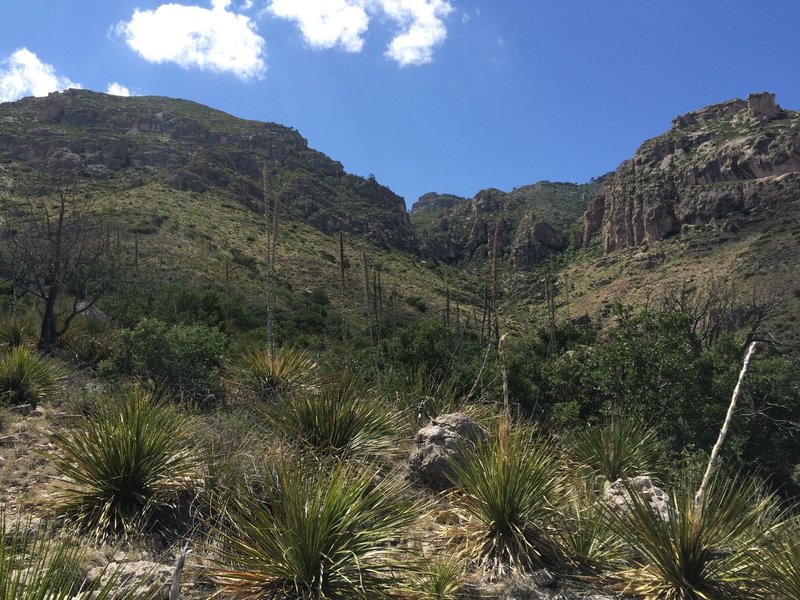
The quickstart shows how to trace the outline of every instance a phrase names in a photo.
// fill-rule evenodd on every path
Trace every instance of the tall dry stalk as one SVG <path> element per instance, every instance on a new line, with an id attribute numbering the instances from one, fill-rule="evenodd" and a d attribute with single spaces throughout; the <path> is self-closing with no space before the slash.
<path id="1" fill-rule="evenodd" d="M 757 347 L 758 343 L 754 341 L 750 343 L 744 359 L 742 368 L 729 405 L 728 410 L 717 440 L 712 450 L 708 465 L 701 484 L 694 498 L 694 503 L 696 508 L 702 508 L 703 501 L 714 469 L 717 461 L 720 449 L 727 434 L 736 406 L 739 397 L 741 393 L 742 384 L 751 359 Z"/>

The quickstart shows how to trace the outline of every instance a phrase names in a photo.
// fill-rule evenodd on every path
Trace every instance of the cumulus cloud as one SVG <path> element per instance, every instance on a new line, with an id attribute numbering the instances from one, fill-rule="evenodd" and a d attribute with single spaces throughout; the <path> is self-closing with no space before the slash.
<path id="1" fill-rule="evenodd" d="M 400 28 L 386 50 L 386 56 L 396 61 L 401 65 L 423 64 L 432 61 L 433 49 L 444 41 L 448 33 L 443 20 L 454 9 L 448 0 L 270 0 L 268 9 L 274 16 L 294 21 L 298 26 L 304 38 L 312 47 L 323 49 L 338 47 L 350 52 L 360 52 L 364 45 L 364 35 L 368 28 L 371 16 L 376 14 L 384 16 Z"/>
<path id="2" fill-rule="evenodd" d="M 51 92 L 64 90 L 70 88 L 80 88 L 81 85 L 72 81 L 66 77 L 57 75 L 54 67 L 41 61 L 35 53 L 23 47 L 17 50 L 6 59 L 0 62 L 0 102 L 12 101 L 28 95 L 39 96 L 45 96 Z"/>
<path id="3" fill-rule="evenodd" d="M 265 40 L 257 34 L 255 25 L 249 17 L 229 11 L 231 0 L 211 0 L 211 9 L 171 3 L 161 5 L 154 10 L 135 10 L 129 21 L 119 23 L 116 27 L 117 34 L 123 37 L 129 46 L 148 62 L 159 63 L 173 62 L 184 68 L 195 68 L 221 73 L 230 73 L 245 81 L 263 76 L 266 66 L 263 58 Z"/>
<path id="4" fill-rule="evenodd" d="M 386 55 L 395 60 L 402 66 L 428 63 L 432 61 L 433 48 L 445 40 L 447 33 L 443 20 L 453 9 L 448 0 L 380 0 L 383 8 L 390 17 L 402 26 L 403 32 L 394 38 L 387 49 Z"/>
<path id="5" fill-rule="evenodd" d="M 113 82 L 108 84 L 107 91 L 108 94 L 118 96 L 124 96 L 126 97 L 131 95 L 129 88 L 117 82 Z"/>
<path id="6" fill-rule="evenodd" d="M 366 11 L 364 0 L 272 0 L 268 10 L 275 16 L 296 22 L 302 33 L 305 40 L 314 48 L 327 49 L 338 46 L 349 52 L 358 52 L 362 50 L 364 41 L 362 36 L 368 27 L 369 17 Z"/>

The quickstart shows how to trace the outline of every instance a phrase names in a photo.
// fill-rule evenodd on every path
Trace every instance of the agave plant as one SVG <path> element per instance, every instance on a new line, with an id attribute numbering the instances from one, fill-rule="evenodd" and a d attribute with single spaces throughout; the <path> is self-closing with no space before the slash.
<path id="1" fill-rule="evenodd" d="M 238 362 L 238 369 L 244 380 L 250 383 L 260 395 L 268 399 L 295 391 L 306 387 L 312 383 L 316 373 L 317 367 L 316 361 L 304 350 L 286 346 L 277 349 L 274 354 L 265 349 L 256 349 L 242 355 Z"/>
<path id="2" fill-rule="evenodd" d="M 4 511 L 0 511 L 0 561 L 0 600 L 70 600 L 80 596 L 97 600 L 142 600 L 156 598 L 156 589 L 152 586 L 146 590 L 144 585 L 131 585 L 126 593 L 118 591 L 119 570 L 107 570 L 91 584 L 82 583 L 83 564 L 86 557 L 84 549 L 75 539 L 59 534 L 42 521 L 36 528 L 28 521 L 8 522 Z"/>
<path id="3" fill-rule="evenodd" d="M 553 536 L 552 524 L 556 514 L 554 503 L 562 496 L 563 488 L 556 456 L 550 440 L 519 427 L 504 433 L 503 427 L 508 427 L 501 418 L 501 431 L 487 444 L 476 448 L 474 452 L 468 453 L 464 463 L 454 465 L 456 473 L 462 484 L 461 494 L 453 499 L 481 524 L 476 551 L 477 557 L 493 575 L 502 575 L 515 570 L 523 570 L 550 562 L 558 555 L 557 543 Z"/>
<path id="4" fill-rule="evenodd" d="M 395 434 L 395 417 L 381 400 L 373 397 L 374 393 L 366 388 L 351 374 L 346 373 L 322 385 L 321 389 L 287 397 L 266 408 L 268 418 L 273 427 L 288 441 L 301 443 L 319 455 L 331 455 L 343 458 L 354 456 L 377 455 L 389 453 L 394 449 L 393 438 Z"/>
<path id="5" fill-rule="evenodd" d="M 248 493 L 232 494 L 226 506 L 228 524 L 218 530 L 222 558 L 212 576 L 225 592 L 237 593 L 240 598 L 317 600 L 324 598 L 334 600 L 375 598 L 393 586 L 399 550 L 397 543 L 417 514 L 419 508 L 403 501 L 408 485 L 397 479 L 382 479 L 376 483 L 375 473 L 347 463 L 337 462 L 333 464 L 303 463 L 286 459 L 275 466 L 273 480 L 266 488 L 265 497 L 260 499 Z"/>
<path id="6" fill-rule="evenodd" d="M 81 528 L 101 537 L 117 534 L 126 534 L 145 525 L 155 510 L 164 506 L 179 491 L 192 487 L 197 463 L 192 443 L 192 429 L 188 416 L 177 407 L 155 399 L 138 388 L 133 388 L 119 399 L 84 420 L 83 424 L 68 432 L 54 434 L 54 441 L 62 453 L 54 460 L 61 473 L 60 508 L 74 517 Z"/>
<path id="7" fill-rule="evenodd" d="M 738 479 L 719 477 L 712 481 L 701 503 L 697 504 L 687 483 L 674 493 L 668 511 L 668 518 L 664 518 L 634 489 L 629 493 L 631 500 L 625 511 L 608 511 L 610 528 L 634 551 L 635 565 L 618 573 L 626 585 L 628 591 L 648 599 L 670 600 L 725 599 L 750 599 L 759 597 L 754 580 L 758 560 L 756 551 L 767 538 L 769 516 L 773 513 L 773 498 L 761 493 L 755 484 Z"/>
<path id="8" fill-rule="evenodd" d="M 59 377 L 55 368 L 45 359 L 39 356 L 36 352 L 25 346 L 13 347 L 10 352 L 0 355 L 0 400 L 13 405 L 30 404 L 34 406 L 40 401 L 56 390 Z"/>
<path id="9" fill-rule="evenodd" d="M 618 416 L 599 426 L 589 426 L 573 434 L 568 441 L 568 457 L 576 466 L 589 468 L 596 474 L 611 482 L 620 478 L 652 473 L 660 468 L 664 450 L 658 439 L 655 429 L 629 416 Z"/>

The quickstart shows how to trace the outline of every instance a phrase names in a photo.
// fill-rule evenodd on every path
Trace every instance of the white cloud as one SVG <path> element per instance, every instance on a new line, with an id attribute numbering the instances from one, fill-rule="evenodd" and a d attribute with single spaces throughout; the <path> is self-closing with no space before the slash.
<path id="1" fill-rule="evenodd" d="M 129 88 L 117 82 L 113 82 L 108 85 L 107 89 L 107 93 L 111 95 L 120 96 L 124 96 L 126 97 L 131 95 Z"/>
<path id="2" fill-rule="evenodd" d="M 403 27 L 403 32 L 392 40 L 385 54 L 398 62 L 401 66 L 426 63 L 431 62 L 434 47 L 442 43 L 448 34 L 443 20 L 453 9 L 452 5 L 446 0 L 380 0 L 382 7 L 390 17 Z"/>
<path id="3" fill-rule="evenodd" d="M 364 35 L 368 29 L 371 16 L 378 14 L 384 15 L 402 30 L 391 40 L 385 55 L 402 65 L 421 64 L 432 61 L 433 49 L 444 41 L 448 33 L 443 20 L 454 9 L 448 0 L 269 0 L 268 10 L 275 16 L 296 22 L 305 40 L 314 48 L 329 49 L 337 46 L 349 52 L 360 52 L 364 45 Z"/>
<path id="4" fill-rule="evenodd" d="M 327 49 L 338 46 L 349 52 L 358 52 L 362 50 L 364 41 L 362 36 L 368 27 L 369 19 L 365 6 L 365 0 L 271 0 L 268 10 L 275 16 L 296 22 L 302 33 L 305 40 L 314 48 Z"/>
<path id="5" fill-rule="evenodd" d="M 0 102 L 12 101 L 28 95 L 39 96 L 44 96 L 54 91 L 59 91 L 71 88 L 81 88 L 80 84 L 73 82 L 66 77 L 58 76 L 53 66 L 42 62 L 35 53 L 23 47 L 17 50 L 8 58 L 0 62 Z"/>
<path id="6" fill-rule="evenodd" d="M 135 10 L 130 21 L 118 23 L 115 31 L 124 38 L 129 46 L 147 61 L 155 63 L 173 62 L 184 68 L 196 68 L 222 73 L 231 73 L 244 80 L 262 77 L 267 67 L 263 59 L 265 40 L 256 33 L 255 24 L 246 16 L 229 11 L 231 0 L 211 0 L 212 9 L 171 3 L 162 5 L 154 10 Z"/>

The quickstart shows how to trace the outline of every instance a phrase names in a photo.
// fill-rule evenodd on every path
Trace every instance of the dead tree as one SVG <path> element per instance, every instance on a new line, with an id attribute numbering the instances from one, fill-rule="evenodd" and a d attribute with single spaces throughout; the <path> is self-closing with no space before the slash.
<path id="1" fill-rule="evenodd" d="M 77 316 L 91 310 L 119 278 L 121 270 L 122 244 L 118 230 L 92 213 L 91 203 L 84 198 L 76 198 L 76 192 L 71 184 L 58 182 L 52 185 L 48 194 L 37 196 L 30 195 L 22 202 L 5 201 L 3 243 L 0 247 L 0 275 L 11 281 L 16 288 L 38 299 L 41 311 L 41 323 L 38 347 L 43 352 L 52 352 L 58 340 L 68 329 Z"/>

